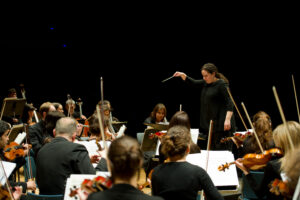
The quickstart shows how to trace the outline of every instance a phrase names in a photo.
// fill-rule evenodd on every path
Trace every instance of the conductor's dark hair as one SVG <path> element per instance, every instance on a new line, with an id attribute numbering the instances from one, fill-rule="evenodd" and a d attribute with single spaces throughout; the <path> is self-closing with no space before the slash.
<path id="1" fill-rule="evenodd" d="M 207 63 L 203 65 L 201 69 L 201 71 L 204 70 L 211 74 L 215 72 L 216 79 L 217 78 L 224 80 L 228 85 L 229 83 L 228 79 L 222 74 L 223 73 L 218 72 L 218 70 L 216 66 L 212 63 Z"/>

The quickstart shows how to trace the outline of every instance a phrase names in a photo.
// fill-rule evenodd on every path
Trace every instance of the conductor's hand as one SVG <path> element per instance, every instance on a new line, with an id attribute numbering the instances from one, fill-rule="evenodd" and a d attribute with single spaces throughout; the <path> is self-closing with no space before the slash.
<path id="1" fill-rule="evenodd" d="M 183 79 L 181 80 L 186 80 L 187 75 L 185 73 L 176 71 L 173 76 L 174 77 L 180 77 Z"/>
<path id="2" fill-rule="evenodd" d="M 231 129 L 231 124 L 230 120 L 225 120 L 224 125 L 224 131 L 227 131 Z"/>

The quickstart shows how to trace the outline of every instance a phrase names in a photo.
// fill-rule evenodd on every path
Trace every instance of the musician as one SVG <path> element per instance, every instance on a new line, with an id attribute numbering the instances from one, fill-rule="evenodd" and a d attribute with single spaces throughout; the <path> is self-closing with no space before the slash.
<path id="1" fill-rule="evenodd" d="M 98 168 L 95 169 L 91 163 L 87 150 L 84 146 L 79 144 L 73 143 L 75 139 L 77 130 L 77 124 L 75 119 L 69 117 L 65 117 L 58 120 L 55 127 L 54 132 L 55 138 L 51 142 L 44 145 L 40 150 L 37 156 L 36 162 L 37 176 L 36 178 L 38 186 L 39 186 L 40 194 L 64 194 L 66 181 L 70 174 L 95 174 Z"/>
<path id="2" fill-rule="evenodd" d="M 169 129 L 167 135 L 162 138 L 162 151 L 167 157 L 169 162 L 166 162 L 154 168 L 152 175 L 152 194 L 160 196 L 167 200 L 181 199 L 192 200 L 196 200 L 199 191 L 203 189 L 206 197 L 209 199 L 223 199 L 223 198 L 214 185 L 211 179 L 205 170 L 198 166 L 191 164 L 186 161 L 186 157 L 189 153 L 190 149 L 191 138 L 190 131 L 186 127 L 182 126 L 174 126 Z"/>
<path id="3" fill-rule="evenodd" d="M 145 119 L 144 123 L 154 124 L 157 123 L 166 123 L 168 122 L 166 118 L 167 112 L 166 106 L 164 104 L 160 103 L 156 104 L 154 108 L 153 107 L 153 111 L 149 114 L 151 115 Z"/>
<path id="4" fill-rule="evenodd" d="M 251 172 L 250 174 L 248 169 L 244 166 L 241 159 L 236 160 L 236 166 L 242 170 L 249 184 L 257 196 L 257 197 L 262 198 L 266 195 L 267 199 L 283 199 L 283 196 L 277 196 L 269 191 L 270 189 L 268 185 L 276 178 L 282 181 L 282 175 L 280 169 L 283 163 L 288 162 L 286 155 L 290 153 L 292 149 L 289 142 L 288 135 L 290 135 L 295 148 L 300 147 L 300 124 L 294 121 L 287 121 L 287 127 L 289 131 L 287 131 L 284 124 L 277 126 L 273 133 L 273 137 L 276 147 L 281 148 L 284 154 L 282 158 L 269 161 L 264 169 L 264 175 L 261 184 L 258 185 L 254 178 L 253 178 Z"/>
<path id="5" fill-rule="evenodd" d="M 265 112 L 263 111 L 258 111 L 253 117 L 253 125 L 260 142 L 263 148 L 263 149 L 267 150 L 275 147 L 275 146 L 272 134 L 272 125 L 270 116 Z M 243 155 L 250 153 L 261 153 L 261 151 L 257 142 L 254 134 L 253 134 L 249 136 L 243 141 Z"/>
<path id="6" fill-rule="evenodd" d="M 56 111 L 51 111 L 53 112 L 48 112 L 48 113 L 45 118 L 45 128 L 43 130 L 43 145 L 47 143 L 51 142 L 51 141 L 54 137 L 53 130 L 55 129 L 56 123 L 57 121 L 65 116 L 62 112 Z"/>
<path id="7" fill-rule="evenodd" d="M 72 117 L 76 119 L 79 119 L 86 120 L 86 117 L 83 115 L 80 116 L 80 112 L 75 111 L 76 107 L 75 101 L 71 99 L 68 99 L 66 102 L 65 106 L 66 112 L 70 115 L 68 116 Z"/>
<path id="8" fill-rule="evenodd" d="M 30 143 L 32 144 L 32 148 L 36 158 L 37 153 L 44 143 L 45 138 L 43 133 L 45 129 L 45 118 L 48 113 L 56 110 L 52 103 L 48 102 L 44 102 L 40 107 L 39 111 L 42 118 L 39 122 L 29 127 L 29 130 L 28 128 Z"/>
<path id="9" fill-rule="evenodd" d="M 61 104 L 57 102 L 53 102 L 53 104 L 56 110 L 60 112 L 64 113 L 63 107 L 62 104 Z"/>
<path id="10" fill-rule="evenodd" d="M 34 181 L 22 182 L 15 182 L 14 179 L 15 181 L 14 175 L 17 170 L 25 164 L 25 160 L 24 157 L 19 157 L 14 160 L 8 162 L 13 162 L 17 164 L 16 167 L 9 178 L 10 185 L 13 187 L 16 186 L 22 186 L 22 192 L 25 193 L 26 193 L 27 189 L 30 190 L 34 190 L 36 189 L 36 185 Z M 0 120 L 0 154 L 1 160 L 6 161 L 8 161 L 6 157 L 3 155 L 5 155 L 3 150 L 8 143 L 9 139 L 8 135 L 11 128 L 10 124 L 2 120 Z M 28 151 L 28 144 L 24 145 L 23 144 L 24 150 L 24 156 L 26 156 Z"/>
<path id="11" fill-rule="evenodd" d="M 92 193 L 88 196 L 88 200 L 100 199 L 113 200 L 121 199 L 124 200 L 130 200 L 134 199 L 145 200 L 159 200 L 163 198 L 158 197 L 150 196 L 137 189 L 137 182 L 139 175 L 140 170 L 142 166 L 143 160 L 143 154 L 136 139 L 134 139 L 128 136 L 123 136 L 118 138 L 112 142 L 108 151 L 108 161 L 109 169 L 111 173 L 111 177 L 113 184 L 112 188 L 105 190 L 101 192 Z"/>
<path id="12" fill-rule="evenodd" d="M 281 165 L 281 171 L 285 173 L 286 177 L 288 177 L 286 181 L 286 185 L 288 189 L 288 197 L 291 198 L 292 194 L 294 194 L 297 184 L 299 185 L 300 183 L 299 179 L 300 173 L 300 150 L 299 145 L 297 148 L 291 151 L 286 155 L 284 160 Z M 300 195 L 298 194 L 300 193 L 296 194 L 294 195 L 296 196 Z"/>
<path id="13" fill-rule="evenodd" d="M 229 81 L 223 74 L 219 73 L 217 68 L 214 64 L 210 63 L 206 63 L 201 67 L 201 72 L 203 79 L 199 80 L 195 80 L 188 76 L 182 72 L 175 72 L 173 76 L 176 77 L 181 77 L 184 81 L 201 89 L 200 104 L 200 133 L 204 133 L 204 135 L 207 139 L 207 136 L 209 129 L 210 120 L 213 120 L 214 124 L 212 138 L 212 144 L 211 148 L 214 150 L 231 150 L 232 146 L 232 143 L 220 143 L 221 139 L 222 138 L 231 136 L 235 131 L 235 122 L 233 114 L 233 104 L 228 94 L 227 89 L 229 85 Z M 204 143 L 200 145 L 202 149 L 205 148 Z"/>
<path id="14" fill-rule="evenodd" d="M 119 122 L 119 119 L 112 115 L 113 108 L 112 107 L 110 101 L 106 100 L 103 100 L 103 107 L 102 107 L 105 117 L 106 115 L 109 119 L 109 121 L 111 124 L 109 124 L 109 128 L 110 132 L 118 133 L 117 132 L 119 131 L 122 124 L 112 124 L 113 121 L 114 122 Z M 98 103 L 99 108 L 101 109 L 102 102 L 100 100 Z M 96 111 L 95 112 L 96 114 Z"/>
<path id="15" fill-rule="evenodd" d="M 22 116 L 22 120 L 23 122 L 28 124 L 30 126 L 35 124 L 36 122 L 36 121 L 34 117 L 34 110 L 36 110 L 36 108 L 30 104 L 28 104 L 26 103 L 24 107 L 23 115 Z"/>

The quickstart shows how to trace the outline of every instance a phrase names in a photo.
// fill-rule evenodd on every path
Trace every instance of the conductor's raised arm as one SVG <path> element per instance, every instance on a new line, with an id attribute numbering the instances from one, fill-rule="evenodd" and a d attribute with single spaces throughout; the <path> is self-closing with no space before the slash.
<path id="1" fill-rule="evenodd" d="M 187 75 L 185 73 L 176 71 L 173 76 L 174 77 L 180 77 L 183 79 L 181 80 L 186 80 Z"/>

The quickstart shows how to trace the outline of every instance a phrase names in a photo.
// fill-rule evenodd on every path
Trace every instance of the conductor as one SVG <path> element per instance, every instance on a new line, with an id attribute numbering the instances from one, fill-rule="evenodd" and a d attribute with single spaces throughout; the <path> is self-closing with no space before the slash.
<path id="1" fill-rule="evenodd" d="M 213 130 L 211 148 L 213 150 L 231 150 L 232 146 L 232 143 L 219 143 L 222 138 L 231 136 L 235 131 L 235 122 L 233 114 L 233 104 L 231 100 L 227 91 L 227 87 L 229 87 L 229 81 L 223 74 L 219 73 L 217 68 L 214 64 L 210 63 L 206 63 L 201 67 L 201 72 L 203 79 L 199 80 L 195 80 L 182 72 L 175 72 L 173 77 L 180 77 L 189 84 L 194 85 L 201 90 L 200 99 L 200 128 L 199 126 L 200 133 L 203 133 L 206 138 L 209 130 L 209 123 L 212 119 L 214 123 Z M 199 141 L 201 149 L 205 149 L 206 141 Z"/>

